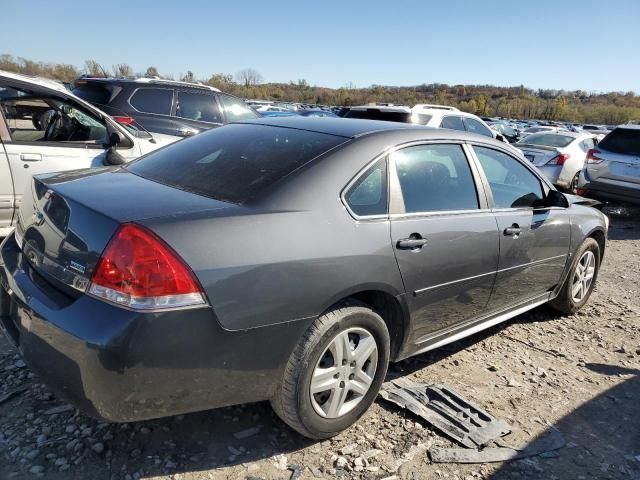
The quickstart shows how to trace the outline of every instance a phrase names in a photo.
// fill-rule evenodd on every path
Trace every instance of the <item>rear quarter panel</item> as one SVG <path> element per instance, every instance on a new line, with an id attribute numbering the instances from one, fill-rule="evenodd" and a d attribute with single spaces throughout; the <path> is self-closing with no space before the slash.
<path id="1" fill-rule="evenodd" d="M 259 206 L 246 206 L 244 214 L 221 212 L 215 217 L 147 220 L 145 224 L 159 234 L 191 265 L 203 286 L 221 325 L 227 330 L 240 330 L 318 316 L 337 301 L 356 292 L 374 289 L 398 296 L 405 292 L 391 245 L 389 221 L 383 220 L 358 222 L 352 218 L 342 203 L 340 193 L 351 178 L 388 146 L 389 138 L 382 134 L 380 139 L 352 143 L 322 161 L 318 162 L 291 176 L 277 192 Z"/>

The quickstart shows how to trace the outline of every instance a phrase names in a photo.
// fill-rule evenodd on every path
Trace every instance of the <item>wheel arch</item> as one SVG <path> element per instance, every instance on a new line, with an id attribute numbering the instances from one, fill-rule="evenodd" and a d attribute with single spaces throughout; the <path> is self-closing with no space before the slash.
<path id="1" fill-rule="evenodd" d="M 381 316 L 385 322 L 389 331 L 391 343 L 390 347 L 390 358 L 392 361 L 396 359 L 401 350 L 409 331 L 409 321 L 410 317 L 408 307 L 401 293 L 386 285 L 382 284 L 370 284 L 351 289 L 336 296 L 326 307 L 325 312 L 335 309 L 342 305 L 348 305 L 350 301 L 354 301 L 364 303 Z"/>

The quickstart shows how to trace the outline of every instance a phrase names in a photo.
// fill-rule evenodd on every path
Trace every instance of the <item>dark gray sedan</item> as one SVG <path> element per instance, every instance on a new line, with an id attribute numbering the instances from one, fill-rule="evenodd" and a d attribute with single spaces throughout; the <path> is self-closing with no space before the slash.
<path id="1" fill-rule="evenodd" d="M 268 399 L 284 421 L 308 438 L 328 438 L 355 422 L 375 399 L 389 363 L 448 344 L 548 302 L 562 312 L 575 312 L 586 303 L 595 284 L 606 243 L 607 218 L 578 198 L 559 194 L 531 164 L 501 142 L 468 133 L 393 123 L 343 119 L 265 118 L 225 126 L 164 148 L 126 166 L 53 174 L 36 178 L 24 196 L 15 233 L 6 238 L 0 249 L 1 323 L 30 366 L 50 387 L 91 415 L 110 421 L 132 421 Z"/>

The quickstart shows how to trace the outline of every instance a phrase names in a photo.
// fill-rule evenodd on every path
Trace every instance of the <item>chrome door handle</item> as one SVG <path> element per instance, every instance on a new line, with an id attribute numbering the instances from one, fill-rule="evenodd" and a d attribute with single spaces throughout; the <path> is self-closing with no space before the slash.
<path id="1" fill-rule="evenodd" d="M 522 229 L 518 226 L 520 225 L 514 223 L 511 227 L 508 227 L 504 229 L 503 234 L 506 236 L 512 236 L 516 237 L 522 233 Z"/>
<path id="2" fill-rule="evenodd" d="M 420 235 L 413 234 L 408 238 L 397 240 L 396 247 L 401 250 L 419 250 L 428 243 L 427 239 L 421 237 Z"/>
<path id="3" fill-rule="evenodd" d="M 42 156 L 41 154 L 33 153 L 23 153 L 21 154 L 20 155 L 20 159 L 25 162 L 35 162 L 42 161 Z"/>

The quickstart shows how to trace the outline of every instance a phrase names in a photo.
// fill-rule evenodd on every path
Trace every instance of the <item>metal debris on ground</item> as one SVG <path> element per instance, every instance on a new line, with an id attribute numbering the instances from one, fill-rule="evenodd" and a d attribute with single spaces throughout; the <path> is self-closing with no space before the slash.
<path id="1" fill-rule="evenodd" d="M 294 464 L 290 464 L 286 467 L 293 472 L 292 473 L 289 480 L 297 480 L 301 477 L 303 472 L 304 472 L 304 467 L 300 465 Z"/>
<path id="2" fill-rule="evenodd" d="M 425 420 L 436 429 L 458 442 L 466 448 L 449 448 L 433 447 L 428 451 L 432 461 L 438 463 L 483 463 L 500 462 L 534 456 L 552 452 L 561 448 L 566 444 L 558 429 L 552 428 L 548 434 L 531 443 L 516 447 L 505 446 L 499 439 L 511 432 L 511 427 L 503 420 L 497 419 L 484 410 L 463 398 L 461 395 L 444 385 L 432 385 L 415 383 L 405 379 L 396 379 L 383 384 L 380 395 L 383 399 L 410 411 Z M 495 443 L 499 445 L 488 446 Z"/>
<path id="3" fill-rule="evenodd" d="M 479 448 L 490 444 L 495 440 L 511 432 L 511 428 L 505 421 L 496 419 L 484 410 L 468 401 L 447 386 L 437 385 L 418 384 L 405 379 L 396 379 L 383 385 L 380 395 L 383 399 L 412 412 L 426 421 L 441 432 L 468 448 Z"/>
<path id="4" fill-rule="evenodd" d="M 432 461 L 438 463 L 482 463 L 501 462 L 529 457 L 543 454 L 557 450 L 561 448 L 565 445 L 565 441 L 561 433 L 553 427 L 548 434 L 531 443 L 514 448 L 506 447 L 487 447 L 481 450 L 457 448 L 447 448 L 433 447 L 429 452 Z"/>

